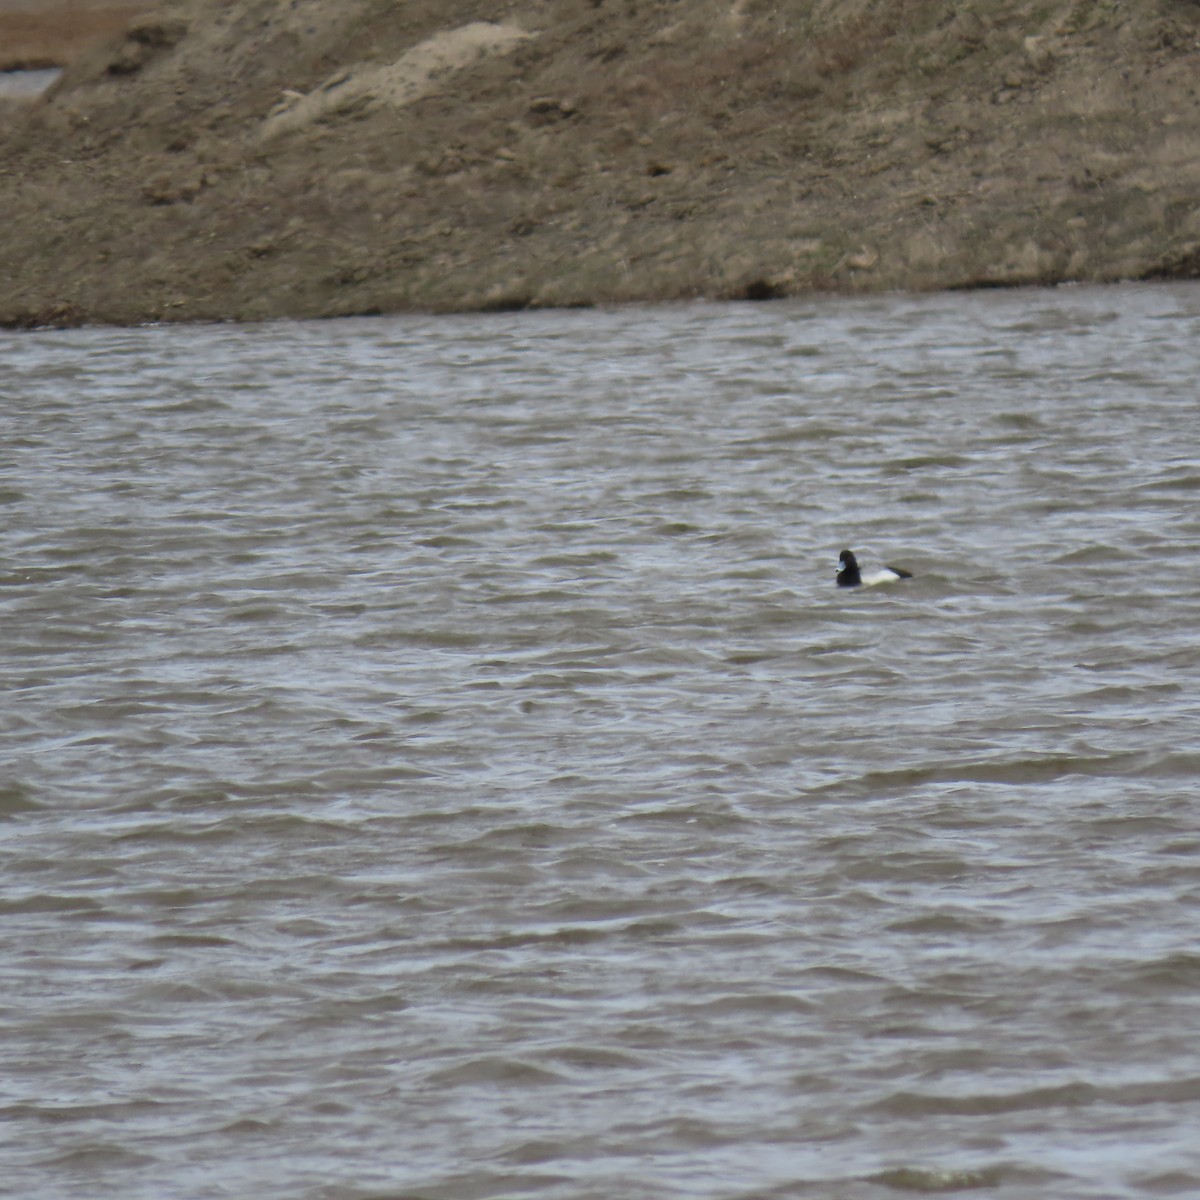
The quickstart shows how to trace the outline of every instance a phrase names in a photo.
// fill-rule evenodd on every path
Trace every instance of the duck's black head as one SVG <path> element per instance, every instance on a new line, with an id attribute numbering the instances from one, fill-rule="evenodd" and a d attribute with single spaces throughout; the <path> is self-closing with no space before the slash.
<path id="1" fill-rule="evenodd" d="M 855 555 L 849 550 L 842 550 L 839 557 L 836 579 L 838 586 L 845 587 L 853 587 L 860 586 L 862 581 L 859 569 Z"/>

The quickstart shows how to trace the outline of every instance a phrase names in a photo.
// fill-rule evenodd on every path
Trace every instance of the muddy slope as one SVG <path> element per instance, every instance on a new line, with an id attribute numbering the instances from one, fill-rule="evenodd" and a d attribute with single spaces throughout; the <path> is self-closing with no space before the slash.
<path id="1" fill-rule="evenodd" d="M 759 298 L 823 289 L 931 288 L 1195 275 L 1200 269 L 1200 7 L 1196 0 L 807 0 L 292 0 L 181 0 L 135 18 L 124 35 L 74 65 L 42 102 L 8 109 L 0 126 L 0 323 L 213 319 L 586 304 L 699 296 Z"/>

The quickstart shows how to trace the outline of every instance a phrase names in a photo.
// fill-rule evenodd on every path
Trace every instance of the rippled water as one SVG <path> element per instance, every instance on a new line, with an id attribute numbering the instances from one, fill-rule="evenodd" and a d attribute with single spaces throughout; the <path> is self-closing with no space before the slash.
<path id="1" fill-rule="evenodd" d="M 1200 288 L 1175 286 L 519 315 L 0 335 L 0 588 L 3 778 L 0 784 L 0 1155 L 14 1196 L 351 1200 L 382 1198 L 876 1197 L 967 1189 L 999 1197 L 1122 1197 L 1200 1193 L 1200 813 L 1200 653 Z M 832 573 L 841 547 L 916 573 L 893 589 L 837 590 Z"/>

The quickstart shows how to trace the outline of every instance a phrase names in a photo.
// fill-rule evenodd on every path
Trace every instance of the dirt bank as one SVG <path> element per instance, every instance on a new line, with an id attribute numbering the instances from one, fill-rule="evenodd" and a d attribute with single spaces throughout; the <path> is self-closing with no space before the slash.
<path id="1" fill-rule="evenodd" d="M 120 34 L 133 18 L 152 6 L 150 0 L 115 2 L 111 0 L 0 0 L 0 71 L 26 70 L 65 66 Z"/>
<path id="2" fill-rule="evenodd" d="M 1200 4 L 1193 0 L 812 0 L 808 3 L 773 0 L 292 0 L 182 0 L 133 19 L 125 34 L 75 64 L 48 95 L 5 124 L 0 173 L 0 321 L 10 324 L 240 318 L 585 304 L 698 296 L 763 298 L 819 289 L 933 288 L 1195 275 L 1200 268 Z"/>

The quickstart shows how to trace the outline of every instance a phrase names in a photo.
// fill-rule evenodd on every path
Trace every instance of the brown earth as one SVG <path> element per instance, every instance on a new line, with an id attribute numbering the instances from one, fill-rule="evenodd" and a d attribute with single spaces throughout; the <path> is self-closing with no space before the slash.
<path id="1" fill-rule="evenodd" d="M 0 72 L 64 66 L 109 40 L 126 28 L 132 19 L 152 6 L 149 0 L 128 0 L 118 3 L 113 0 L 0 0 Z"/>
<path id="2" fill-rule="evenodd" d="M 180 0 L 132 19 L 123 35 L 76 62 L 42 101 L 8 106 L 0 139 L 0 321 L 11 325 L 328 315 L 403 310 L 494 309 L 701 297 L 767 298 L 816 290 L 918 289 L 1192 276 L 1200 271 L 1200 0 L 342 0 Z"/>

